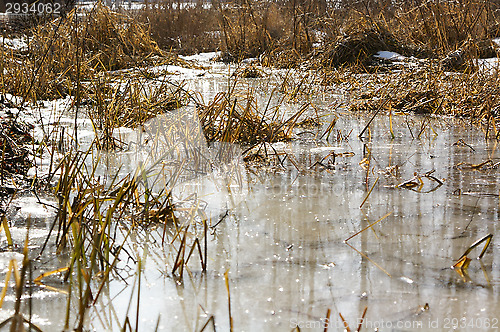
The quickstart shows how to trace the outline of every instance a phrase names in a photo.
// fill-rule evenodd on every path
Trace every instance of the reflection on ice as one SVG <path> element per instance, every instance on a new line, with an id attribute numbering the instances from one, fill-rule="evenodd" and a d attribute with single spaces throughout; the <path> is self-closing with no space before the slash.
<path id="1" fill-rule="evenodd" d="M 188 205 L 202 207 L 208 218 L 218 215 L 227 209 L 231 209 L 245 198 L 247 187 L 246 172 L 241 155 L 242 151 L 237 145 L 226 143 L 220 143 L 208 146 L 194 107 L 186 107 L 155 117 L 134 131 L 121 131 L 119 139 L 129 144 L 126 152 L 107 153 L 102 164 L 102 172 L 112 175 L 118 171 L 121 177 L 130 174 L 140 180 L 142 185 L 149 189 L 154 194 L 166 193 L 170 192 L 173 196 L 174 202 L 184 208 Z"/>

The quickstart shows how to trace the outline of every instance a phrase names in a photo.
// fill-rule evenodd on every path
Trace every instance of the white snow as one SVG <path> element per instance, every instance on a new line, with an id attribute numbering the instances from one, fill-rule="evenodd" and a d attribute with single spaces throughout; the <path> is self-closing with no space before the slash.
<path id="1" fill-rule="evenodd" d="M 8 266 L 11 260 L 14 259 L 18 265 L 19 266 L 21 266 L 24 258 L 24 255 L 20 253 L 12 252 L 1 252 L 0 255 L 0 273 L 6 273 L 8 269 Z M 1 234 L 3 238 L 4 237 L 5 237 L 3 230 Z M 4 284 L 0 284 L 0 287 L 3 287 Z"/>
<path id="2" fill-rule="evenodd" d="M 477 62 L 479 69 L 491 74 L 493 74 L 499 71 L 500 65 L 500 59 L 498 58 L 489 58 L 485 59 L 478 59 Z"/>
<path id="3" fill-rule="evenodd" d="M 187 78 L 191 78 L 195 76 L 197 76 L 204 73 L 204 70 L 196 69 L 185 68 L 180 66 L 173 65 L 169 65 L 166 69 L 167 72 L 172 73 L 178 75 L 182 75 L 186 77 Z"/>
<path id="4" fill-rule="evenodd" d="M 195 78 L 199 76 L 205 75 L 206 71 L 201 69 L 197 69 L 185 68 L 180 66 L 174 65 L 163 65 L 150 68 L 149 71 L 153 73 L 159 73 L 167 75 L 179 76 L 183 79 L 190 79 Z"/>
<path id="5" fill-rule="evenodd" d="M 327 146 L 325 147 L 321 147 L 311 148 L 310 151 L 312 153 L 317 153 L 333 151 L 336 149 L 340 149 L 336 147 Z"/>
<path id="6" fill-rule="evenodd" d="M 374 57 L 384 59 L 395 61 L 402 61 L 406 59 L 407 58 L 395 52 L 387 51 L 378 51 L 374 56 Z"/>
<path id="7" fill-rule="evenodd" d="M 205 53 L 199 53 L 194 55 L 186 56 L 178 56 L 182 59 L 189 61 L 208 62 L 213 60 L 215 58 L 221 54 L 221 52 L 209 52 Z"/>
<path id="8" fill-rule="evenodd" d="M 12 49 L 25 50 L 29 47 L 28 46 L 26 42 L 23 39 L 19 38 L 2 38 L 1 41 L 3 46 L 5 46 Z"/>

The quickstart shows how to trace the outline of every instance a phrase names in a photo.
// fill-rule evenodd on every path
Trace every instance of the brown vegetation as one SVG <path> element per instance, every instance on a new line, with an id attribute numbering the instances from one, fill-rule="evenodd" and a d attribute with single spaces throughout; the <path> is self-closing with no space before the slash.
<path id="1" fill-rule="evenodd" d="M 162 45 L 184 52 L 220 49 L 232 56 L 226 58 L 235 60 L 265 53 L 279 56 L 292 50 L 302 58 L 317 54 L 325 59 L 322 63 L 336 66 L 354 62 L 363 62 L 377 51 L 382 49 L 398 51 L 414 55 L 436 55 L 442 57 L 455 50 L 463 48 L 473 55 L 491 54 L 492 47 L 486 41 L 500 34 L 499 1 L 462 0 L 453 2 L 419 1 L 402 2 L 397 5 L 389 1 L 348 1 L 334 2 L 306 0 L 273 1 L 267 0 L 243 0 L 228 2 L 213 2 L 213 6 L 201 4 L 180 8 L 175 1 L 164 0 L 158 4 L 138 12 L 140 20 L 150 25 L 154 38 Z"/>
<path id="2" fill-rule="evenodd" d="M 150 37 L 147 26 L 138 23 L 128 16 L 114 12 L 98 2 L 95 7 L 83 17 L 75 15 L 75 11 L 71 11 L 67 16 L 58 18 L 34 27 L 27 31 L 30 41 L 27 49 L 17 50 L 6 48 L 1 49 L 1 66 L 5 69 L 2 73 L 2 93 L 10 93 L 21 97 L 26 101 L 34 101 L 42 99 L 60 98 L 69 94 L 74 95 L 78 92 L 82 93 L 81 81 L 94 79 L 99 73 L 142 65 L 176 60 L 167 56 Z"/>

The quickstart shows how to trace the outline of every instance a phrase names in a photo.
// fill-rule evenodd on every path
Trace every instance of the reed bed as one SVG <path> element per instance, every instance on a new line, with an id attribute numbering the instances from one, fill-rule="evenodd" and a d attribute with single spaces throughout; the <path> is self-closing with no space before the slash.
<path id="1" fill-rule="evenodd" d="M 123 145 L 113 135 L 114 130 L 120 127 L 136 128 L 152 118 L 178 108 L 187 103 L 189 96 L 188 92 L 180 85 L 173 85 L 165 80 L 158 82 L 149 82 L 143 78 L 121 78 L 117 81 L 109 79 L 105 80 L 97 80 L 88 85 L 87 113 L 92 121 L 98 137 L 98 147 L 107 150 L 118 148 Z"/>
<path id="2" fill-rule="evenodd" d="M 91 11 L 82 16 L 76 14 L 76 9 L 61 17 L 34 27 L 25 32 L 29 39 L 29 43 L 26 49 L 11 49 L 4 46 L 1 50 L 3 93 L 10 93 L 23 98 L 23 102 L 34 102 L 38 100 L 60 98 L 70 95 L 77 96 L 81 99 L 85 97 L 80 82 L 95 79 L 100 73 L 132 67 L 176 62 L 176 58 L 161 50 L 155 41 L 151 39 L 149 31 L 145 25 L 140 24 L 128 16 L 114 12 L 98 1 Z"/>
<path id="3" fill-rule="evenodd" d="M 453 2 L 431 1 L 415 1 L 393 4 L 385 2 L 351 1 L 341 1 L 335 2 L 306 0 L 298 1 L 239 0 L 230 2 L 188 6 L 180 7 L 175 1 L 164 0 L 154 6 L 149 5 L 137 14 L 141 21 L 151 25 L 155 40 L 180 52 L 208 50 L 222 50 L 225 54 L 224 59 L 233 61 L 265 54 L 270 58 L 267 64 L 296 65 L 311 57 L 322 59 L 321 64 L 337 66 L 355 62 L 363 62 L 378 50 L 387 49 L 412 55 L 444 57 L 451 52 L 466 46 L 466 57 L 491 55 L 495 53 L 488 41 L 499 35 L 499 1 L 462 0 Z M 201 41 L 210 41 L 211 48 Z"/>
<path id="4" fill-rule="evenodd" d="M 497 135 L 495 119 L 499 118 L 500 101 L 498 99 L 498 87 L 499 83 L 497 75 L 491 75 L 487 72 L 479 70 L 465 73 L 452 73 L 444 71 L 437 63 L 430 63 L 419 68 L 395 72 L 389 72 L 374 76 L 370 75 L 363 75 L 358 78 L 365 84 L 354 87 L 351 91 L 352 95 L 350 107 L 352 111 L 371 111 L 380 110 L 406 113 L 410 112 L 431 115 L 450 115 L 467 118 L 474 124 L 485 124 L 491 127 L 491 135 Z"/>
<path id="5" fill-rule="evenodd" d="M 85 328 L 87 311 L 95 302 L 110 279 L 121 277 L 116 263 L 125 258 L 137 263 L 137 257 L 129 252 L 129 234 L 143 227 L 155 227 L 159 225 L 186 233 L 189 225 L 177 225 L 171 193 L 166 189 L 157 193 L 147 186 L 152 176 L 145 168 L 123 178 L 111 175 L 104 177 L 96 175 L 97 168 L 102 167 L 102 160 L 95 153 L 101 150 L 111 150 L 122 144 L 113 137 L 114 129 L 124 126 L 132 128 L 138 127 L 156 115 L 168 112 L 186 103 L 187 93 L 181 85 L 158 79 L 140 67 L 177 63 L 178 59 L 159 48 L 149 35 L 147 27 L 126 15 L 116 13 L 99 3 L 83 16 L 74 10 L 67 15 L 31 28 L 27 33 L 30 39 L 27 49 L 11 49 L 4 47 L 1 51 L 3 92 L 18 96 L 5 107 L 16 108 L 22 112 L 31 112 L 27 104 L 35 105 L 42 100 L 72 96 L 77 118 L 80 108 L 84 110 L 93 122 L 97 137 L 87 151 L 60 148 L 68 138 L 48 137 L 46 141 L 60 141 L 59 147 L 44 146 L 39 149 L 48 152 L 53 163 L 48 174 L 33 180 L 33 191 L 38 192 L 53 193 L 57 199 L 55 220 L 49 225 L 49 233 L 39 252 L 29 252 L 21 268 L 13 267 L 17 282 L 17 297 L 15 315 L 0 324 L 17 331 L 26 319 L 22 314 L 30 310 L 21 296 L 28 287 L 50 287 L 50 276 L 61 275 L 64 291 L 69 295 L 65 326 L 81 330 Z M 19 114 L 13 114 L 10 121 L 2 122 L 2 179 L 14 173 L 25 175 L 31 164 L 28 150 L 22 145 L 34 143 L 27 127 L 19 120 Z M 27 275 L 28 267 L 53 254 L 66 257 L 55 271 L 46 271 L 37 278 Z M 182 238 L 164 238 L 173 248 Z M 172 266 L 187 266 L 188 257 L 179 262 L 172 261 Z M 1 230 L 10 235 L 9 223 L 3 222 Z M 9 236 L 9 248 L 17 246 Z M 8 198 L 1 206 L 8 209 Z M 7 284 L 2 295 L 2 301 L 7 293 Z M 30 327 L 36 330 L 41 329 L 30 323 Z"/>
<path id="6" fill-rule="evenodd" d="M 165 0 L 159 4 L 138 11 L 139 20 L 150 25 L 156 39 L 178 41 L 169 46 L 182 54 L 194 50 L 195 39 L 205 35 L 212 45 L 211 50 L 222 50 L 221 61 L 237 61 L 250 57 L 257 57 L 261 65 L 282 68 L 300 68 L 320 72 L 311 75 L 317 83 L 321 75 L 321 84 L 350 85 L 355 87 L 366 83 L 378 87 L 353 96 L 352 100 L 364 96 L 367 103 L 360 106 L 357 100 L 346 106 L 356 110 L 374 108 L 378 102 L 371 102 L 369 95 L 374 96 L 380 87 L 379 82 L 387 82 L 384 90 L 391 101 L 384 104 L 384 108 L 422 113 L 445 114 L 468 116 L 480 122 L 489 117 L 497 117 L 496 76 L 489 76 L 478 70 L 477 60 L 481 58 L 497 57 L 499 46 L 491 40 L 500 36 L 500 1 L 463 0 L 452 2 L 430 1 L 416 1 L 391 4 L 386 2 L 348 1 L 333 2 L 311 0 L 274 2 L 265 0 L 237 1 L 179 8 L 174 1 Z M 400 67 L 374 66 L 373 54 L 382 50 L 392 51 L 422 59 L 416 68 L 403 68 L 404 73 L 396 72 Z M 176 22 L 191 15 L 202 20 L 185 21 L 182 25 L 165 24 L 168 17 L 170 22 Z M 410 83 L 409 91 L 393 88 L 397 86 L 407 86 L 406 81 Z M 465 82 L 475 87 L 468 90 Z"/>
<path id="7" fill-rule="evenodd" d="M 133 248 L 137 245 L 134 241 L 144 230 L 157 232 L 163 248 L 171 253 L 166 261 L 171 277 L 182 280 L 184 275 L 194 263 L 195 253 L 199 260 L 201 270 L 205 272 L 207 261 L 207 240 L 208 228 L 207 217 L 202 212 L 196 199 L 192 199 L 192 204 L 184 204 L 180 210 L 174 203 L 171 192 L 166 186 L 161 190 L 151 185 L 162 181 L 170 183 L 172 179 L 164 179 L 155 167 L 140 168 L 134 173 L 123 177 L 113 174 L 96 176 L 104 161 L 98 156 L 93 156 L 92 148 L 86 152 L 72 149 L 65 154 L 44 181 L 47 191 L 54 192 L 57 202 L 53 207 L 56 212 L 55 218 L 49 225 L 49 232 L 39 249 L 27 251 L 30 243 L 28 234 L 25 243 L 25 259 L 20 268 L 14 261 L 9 268 L 16 276 L 16 308 L 14 316 L 0 323 L 0 326 L 9 326 L 15 330 L 23 321 L 27 323 L 28 302 L 22 300 L 21 295 L 25 293 L 27 288 L 44 288 L 66 294 L 68 301 L 65 325 L 83 331 L 87 323 L 87 312 L 93 307 L 109 281 L 115 279 L 125 280 L 122 274 L 125 266 L 137 267 L 139 279 L 142 268 L 140 262 L 143 258 Z M 55 254 L 62 259 L 53 270 L 47 270 L 43 262 Z M 10 238 L 9 226 L 5 218 L 0 229 L 8 235 L 10 249 L 19 245 Z M 0 308 L 8 290 L 9 286 L 7 282 L 0 298 Z M 36 275 L 28 275 L 29 265 L 37 269 Z M 120 326 L 126 326 L 132 317 L 128 315 L 126 321 L 119 322 Z M 36 325 L 28 323 L 34 330 L 41 331 Z M 28 221 L 28 233 L 32 227 Z"/>

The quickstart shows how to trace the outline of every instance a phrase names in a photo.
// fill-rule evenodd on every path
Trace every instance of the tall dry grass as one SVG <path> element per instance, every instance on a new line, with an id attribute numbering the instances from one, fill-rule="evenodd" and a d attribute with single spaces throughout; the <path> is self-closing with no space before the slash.
<path id="1" fill-rule="evenodd" d="M 179 1 L 167 0 L 161 1 L 147 4 L 143 9 L 136 12 L 132 11 L 127 11 L 135 16 L 139 22 L 148 26 L 152 39 L 156 41 L 161 48 L 167 50 L 175 50 L 182 54 L 191 54 L 216 50 L 219 46 L 218 12 L 214 7 L 203 5 L 202 1 L 191 5 L 179 5 Z"/>
<path id="2" fill-rule="evenodd" d="M 114 12 L 99 2 L 84 16 L 76 15 L 76 10 L 72 11 L 67 15 L 39 25 L 25 32 L 29 37 L 29 44 L 27 49 L 23 50 L 1 49 L 1 65 L 4 70 L 0 73 L 1 77 L 3 92 L 23 97 L 27 101 L 57 98 L 75 94 L 81 81 L 93 79 L 102 72 L 168 61 L 168 54 L 162 51 L 151 37 L 147 26 L 139 23 L 128 16 Z"/>

